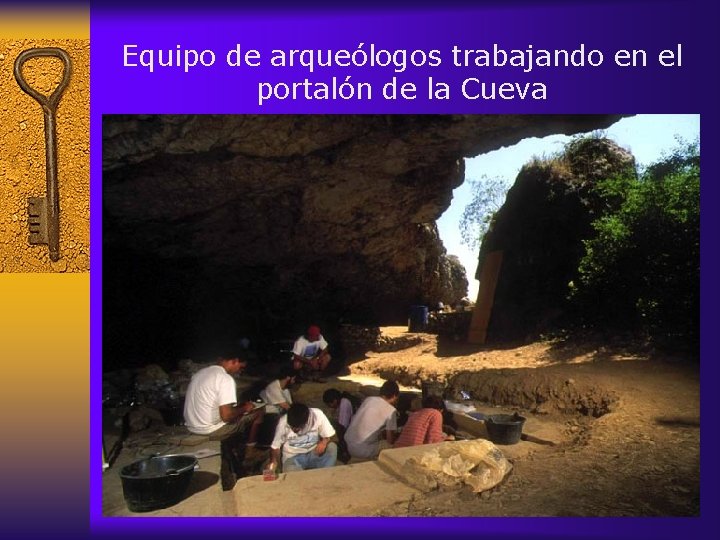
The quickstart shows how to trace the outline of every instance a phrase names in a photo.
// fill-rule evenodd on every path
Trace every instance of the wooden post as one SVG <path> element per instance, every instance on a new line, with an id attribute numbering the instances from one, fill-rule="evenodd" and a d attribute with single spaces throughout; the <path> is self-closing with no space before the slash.
<path id="1" fill-rule="evenodd" d="M 468 334 L 468 342 L 476 344 L 484 344 L 487 337 L 487 331 L 492 311 L 495 291 L 503 258 L 503 251 L 494 251 L 487 254 L 483 262 L 479 279 L 480 283 L 476 304 L 472 316 L 470 327 Z"/>

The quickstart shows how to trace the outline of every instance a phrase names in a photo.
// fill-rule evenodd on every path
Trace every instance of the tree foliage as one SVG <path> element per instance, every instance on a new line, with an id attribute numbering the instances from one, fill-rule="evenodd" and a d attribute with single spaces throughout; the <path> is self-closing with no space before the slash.
<path id="1" fill-rule="evenodd" d="M 483 237 L 489 228 L 495 214 L 504 203 L 507 192 L 510 187 L 510 183 L 502 177 L 488 177 L 484 175 L 478 180 L 470 180 L 473 197 L 464 210 L 460 222 L 460 230 L 462 242 L 471 249 L 479 249 Z"/>
<path id="2" fill-rule="evenodd" d="M 580 262 L 578 283 L 572 288 L 570 297 L 587 322 L 618 328 L 641 330 L 654 342 L 662 346 L 697 350 L 699 340 L 700 216 L 700 189 L 699 142 L 680 142 L 675 150 L 647 168 L 636 177 L 625 176 L 602 180 L 596 187 L 607 205 L 607 211 L 592 223 L 596 236 L 584 242 L 585 254 Z"/>

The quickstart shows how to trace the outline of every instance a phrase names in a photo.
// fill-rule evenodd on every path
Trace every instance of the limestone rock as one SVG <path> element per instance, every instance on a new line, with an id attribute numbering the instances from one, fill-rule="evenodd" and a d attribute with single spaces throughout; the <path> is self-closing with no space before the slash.
<path id="1" fill-rule="evenodd" d="M 560 158 L 536 161 L 522 168 L 482 242 L 477 277 L 488 252 L 503 251 L 503 257 L 487 333 L 489 342 L 512 341 L 533 338 L 552 327 L 565 313 L 568 283 L 577 278 L 577 268 L 584 251 L 583 240 L 593 237 L 592 222 L 604 208 L 600 195 L 592 189 L 598 180 L 617 174 L 634 174 L 634 157 L 609 139 L 585 138 L 572 142 Z"/>
<path id="2" fill-rule="evenodd" d="M 410 305 L 456 305 L 467 293 L 467 279 L 461 266 L 445 252 L 435 222 L 449 206 L 453 189 L 464 181 L 464 159 L 533 136 L 584 131 L 609 126 L 619 115 L 534 116 L 464 115 L 299 115 L 199 115 L 118 115 L 103 117 L 103 210 L 105 343 L 122 342 L 123 348 L 109 347 L 104 359 L 109 366 L 121 349 L 127 357 L 138 351 L 128 350 L 136 341 L 176 359 L 200 337 L 237 337 L 240 330 L 254 341 L 295 331 L 309 319 L 317 321 L 329 333 L 343 321 L 364 324 L 396 324 L 406 321 Z M 169 336 L 152 332 L 158 321 L 170 322 Z"/>
<path id="3" fill-rule="evenodd" d="M 407 459 L 399 470 L 399 474 L 404 481 L 412 486 L 424 491 L 429 491 L 442 487 L 459 487 L 464 484 L 470 486 L 475 493 L 485 491 L 497 485 L 513 467 L 499 449 L 490 441 L 478 439 L 476 440 L 447 442 L 433 445 L 424 445 L 412 449 L 420 452 Z"/>

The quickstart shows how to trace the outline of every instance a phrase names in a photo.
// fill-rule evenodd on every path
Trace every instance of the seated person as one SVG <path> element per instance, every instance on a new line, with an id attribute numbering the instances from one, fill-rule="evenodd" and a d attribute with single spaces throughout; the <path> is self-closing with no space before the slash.
<path id="1" fill-rule="evenodd" d="M 442 400 L 439 396 L 429 395 L 422 400 L 422 408 L 410 414 L 409 418 L 403 428 L 402 432 L 392 447 L 396 448 L 435 443 L 447 440 L 452 440 L 452 436 L 448 436 L 443 433 L 443 416 L 444 404 Z"/>
<path id="2" fill-rule="evenodd" d="M 304 336 L 300 336 L 294 343 L 293 350 L 292 365 L 295 370 L 302 373 L 308 378 L 317 380 L 322 372 L 326 370 L 330 362 L 331 357 L 328 351 L 328 343 L 323 337 L 318 326 L 311 325 Z"/>
<path id="3" fill-rule="evenodd" d="M 386 381 L 381 387 L 379 396 L 367 397 L 360 406 L 354 415 L 344 437 L 349 453 L 353 458 L 368 459 L 373 459 L 377 457 L 381 448 L 380 438 L 384 435 L 383 447 L 388 447 L 393 445 L 397 432 L 397 411 L 395 405 L 399 398 L 399 387 L 395 381 Z"/>
<path id="4" fill-rule="evenodd" d="M 276 469 L 282 452 L 282 472 L 331 467 L 335 465 L 337 456 L 337 446 L 334 442 L 330 442 L 330 438 L 334 436 L 335 432 L 329 420 L 321 410 L 316 408 L 308 408 L 305 404 L 295 403 L 289 407 L 287 414 L 280 417 L 271 446 L 270 468 Z"/>
<path id="5" fill-rule="evenodd" d="M 238 374 L 247 366 L 247 362 L 241 359 L 233 352 L 224 352 L 218 356 L 217 364 L 203 368 L 193 375 L 187 389 L 184 407 L 185 425 L 191 433 L 209 435 L 211 440 L 219 440 L 221 444 L 221 482 L 223 491 L 233 489 L 238 476 L 243 476 L 242 464 L 246 446 L 255 444 L 259 427 L 262 422 L 264 410 L 255 408 L 253 402 L 237 403 L 237 389 L 234 375 Z"/>
<path id="6" fill-rule="evenodd" d="M 292 403 L 292 397 L 289 388 L 295 381 L 296 373 L 292 366 L 283 366 L 278 378 L 267 385 L 259 394 L 261 399 L 267 404 L 266 411 L 268 413 L 284 414 L 289 408 Z"/>
<path id="7" fill-rule="evenodd" d="M 332 424 L 335 429 L 338 436 L 338 459 L 345 463 L 349 462 L 350 456 L 344 438 L 345 432 L 349 426 L 357 406 L 352 402 L 357 400 L 347 392 L 341 392 L 334 387 L 325 391 L 323 395 L 323 402 L 329 407 L 335 411 L 336 419 Z"/>

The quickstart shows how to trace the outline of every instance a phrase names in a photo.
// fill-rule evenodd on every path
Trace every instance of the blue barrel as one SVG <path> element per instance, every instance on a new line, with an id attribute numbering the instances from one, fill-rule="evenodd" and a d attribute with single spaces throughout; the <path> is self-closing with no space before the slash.
<path id="1" fill-rule="evenodd" d="M 429 311 L 427 306 L 421 305 L 415 305 L 411 307 L 408 326 L 408 332 L 422 332 L 426 330 L 428 322 L 428 315 Z"/>

